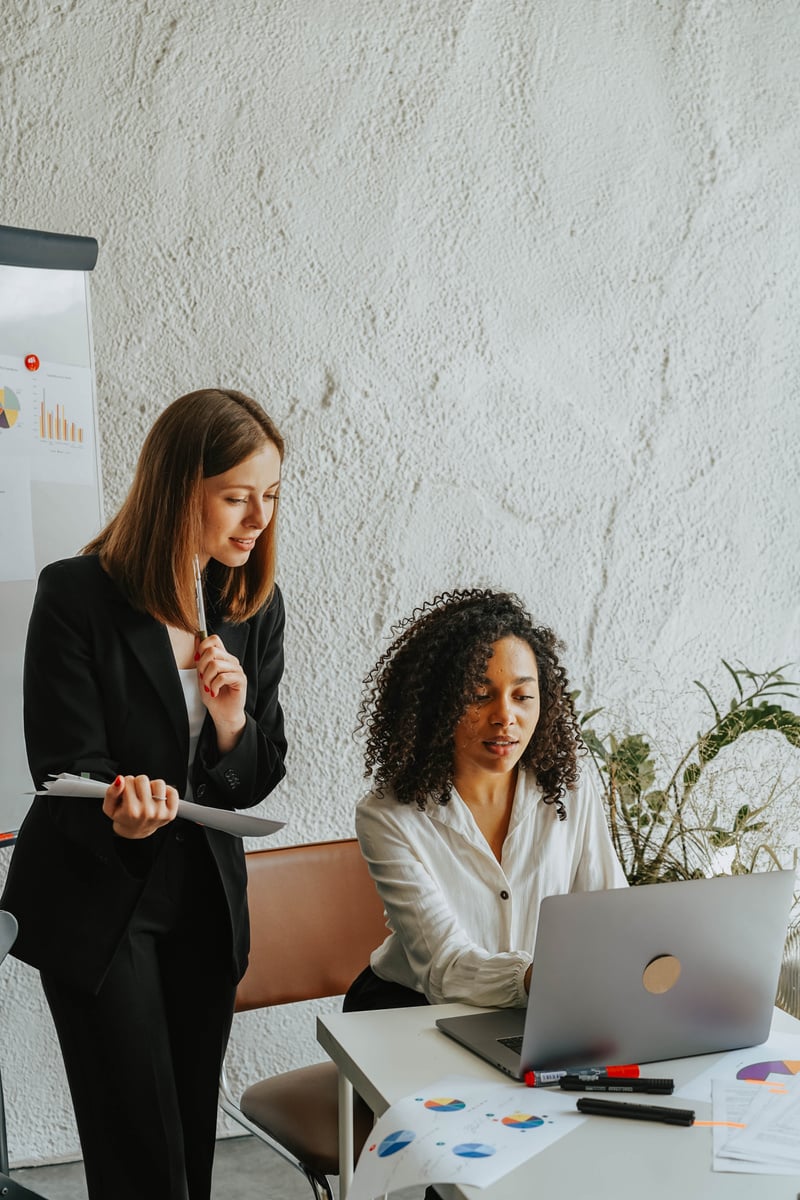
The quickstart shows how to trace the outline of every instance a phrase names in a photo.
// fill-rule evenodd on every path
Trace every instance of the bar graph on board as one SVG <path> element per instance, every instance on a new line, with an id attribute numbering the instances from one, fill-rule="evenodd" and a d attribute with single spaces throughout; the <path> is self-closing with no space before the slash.
<path id="1" fill-rule="evenodd" d="M 83 427 L 70 419 L 64 405 L 59 403 L 48 408 L 44 398 L 40 404 L 38 431 L 40 439 L 77 445 L 82 445 L 84 434 Z"/>

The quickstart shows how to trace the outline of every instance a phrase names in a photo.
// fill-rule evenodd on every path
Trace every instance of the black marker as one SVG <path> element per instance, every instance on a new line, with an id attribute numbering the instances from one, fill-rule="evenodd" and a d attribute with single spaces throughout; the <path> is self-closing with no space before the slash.
<path id="1" fill-rule="evenodd" d="M 674 1089 L 674 1080 L 667 1078 L 642 1078 L 620 1079 L 599 1077 L 591 1079 L 577 1075 L 568 1074 L 559 1079 L 559 1087 L 565 1090 L 591 1092 L 671 1094 Z"/>
<path id="2" fill-rule="evenodd" d="M 695 1119 L 695 1110 L 680 1109 L 663 1106 L 631 1104 L 631 1103 L 593 1098 L 577 1100 L 577 1108 L 579 1112 L 588 1115 L 612 1116 L 661 1122 L 691 1127 Z"/>

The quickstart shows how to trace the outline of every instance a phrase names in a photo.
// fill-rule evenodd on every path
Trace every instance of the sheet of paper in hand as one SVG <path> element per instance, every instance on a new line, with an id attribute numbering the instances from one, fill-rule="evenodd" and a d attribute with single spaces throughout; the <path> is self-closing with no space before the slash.
<path id="1" fill-rule="evenodd" d="M 190 801 L 178 800 L 178 816 L 207 827 L 217 829 L 239 837 L 263 837 L 274 833 L 285 825 L 284 821 L 268 819 L 233 811 L 208 807 Z M 52 777 L 35 794 L 53 796 L 103 798 L 108 785 L 104 782 L 85 778 L 67 772 Z"/>

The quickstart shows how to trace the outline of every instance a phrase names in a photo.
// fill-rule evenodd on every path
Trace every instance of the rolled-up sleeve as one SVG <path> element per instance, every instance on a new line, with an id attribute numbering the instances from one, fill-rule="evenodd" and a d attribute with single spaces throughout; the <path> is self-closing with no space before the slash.
<path id="1" fill-rule="evenodd" d="M 431 1003 L 460 1001 L 478 1005 L 508 1007 L 525 1005 L 524 977 L 532 955 L 514 949 L 492 949 L 482 942 L 473 918 L 468 929 L 452 896 L 464 887 L 464 878 L 450 846 L 435 843 L 438 831 L 430 819 L 395 802 L 379 802 L 369 796 L 357 809 L 356 827 L 361 849 L 383 903 L 392 934 L 374 954 L 371 963 L 377 974 L 422 991 Z M 498 887 L 477 873 L 472 883 L 482 899 L 477 908 L 478 923 L 482 907 L 487 938 L 510 926 L 510 914 L 502 910 L 514 902 L 497 867 Z M 424 842 L 423 851 L 410 840 L 415 830 Z M 470 848 L 465 843 L 463 855 L 470 859 Z M 469 906 L 469 915 L 476 917 L 476 906 Z"/>

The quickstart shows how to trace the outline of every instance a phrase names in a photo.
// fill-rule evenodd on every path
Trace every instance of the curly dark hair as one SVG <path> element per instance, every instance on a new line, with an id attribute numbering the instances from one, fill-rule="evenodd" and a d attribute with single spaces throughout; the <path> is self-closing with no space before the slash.
<path id="1" fill-rule="evenodd" d="M 479 692 L 493 643 L 506 637 L 518 637 L 532 648 L 538 667 L 541 712 L 535 731 L 519 762 L 521 767 L 533 771 L 546 803 L 555 805 L 560 820 L 567 818 L 563 797 L 578 782 L 580 735 L 566 673 L 557 656 L 563 645 L 551 629 L 536 625 L 518 597 L 511 593 L 474 589 L 441 593 L 393 627 L 394 640 L 365 678 L 357 729 L 366 735 L 365 778 L 372 777 L 378 793 L 390 786 L 401 803 L 415 803 L 422 811 L 431 797 L 442 806 L 450 801 L 454 764 L 454 732 L 473 695 Z"/>

